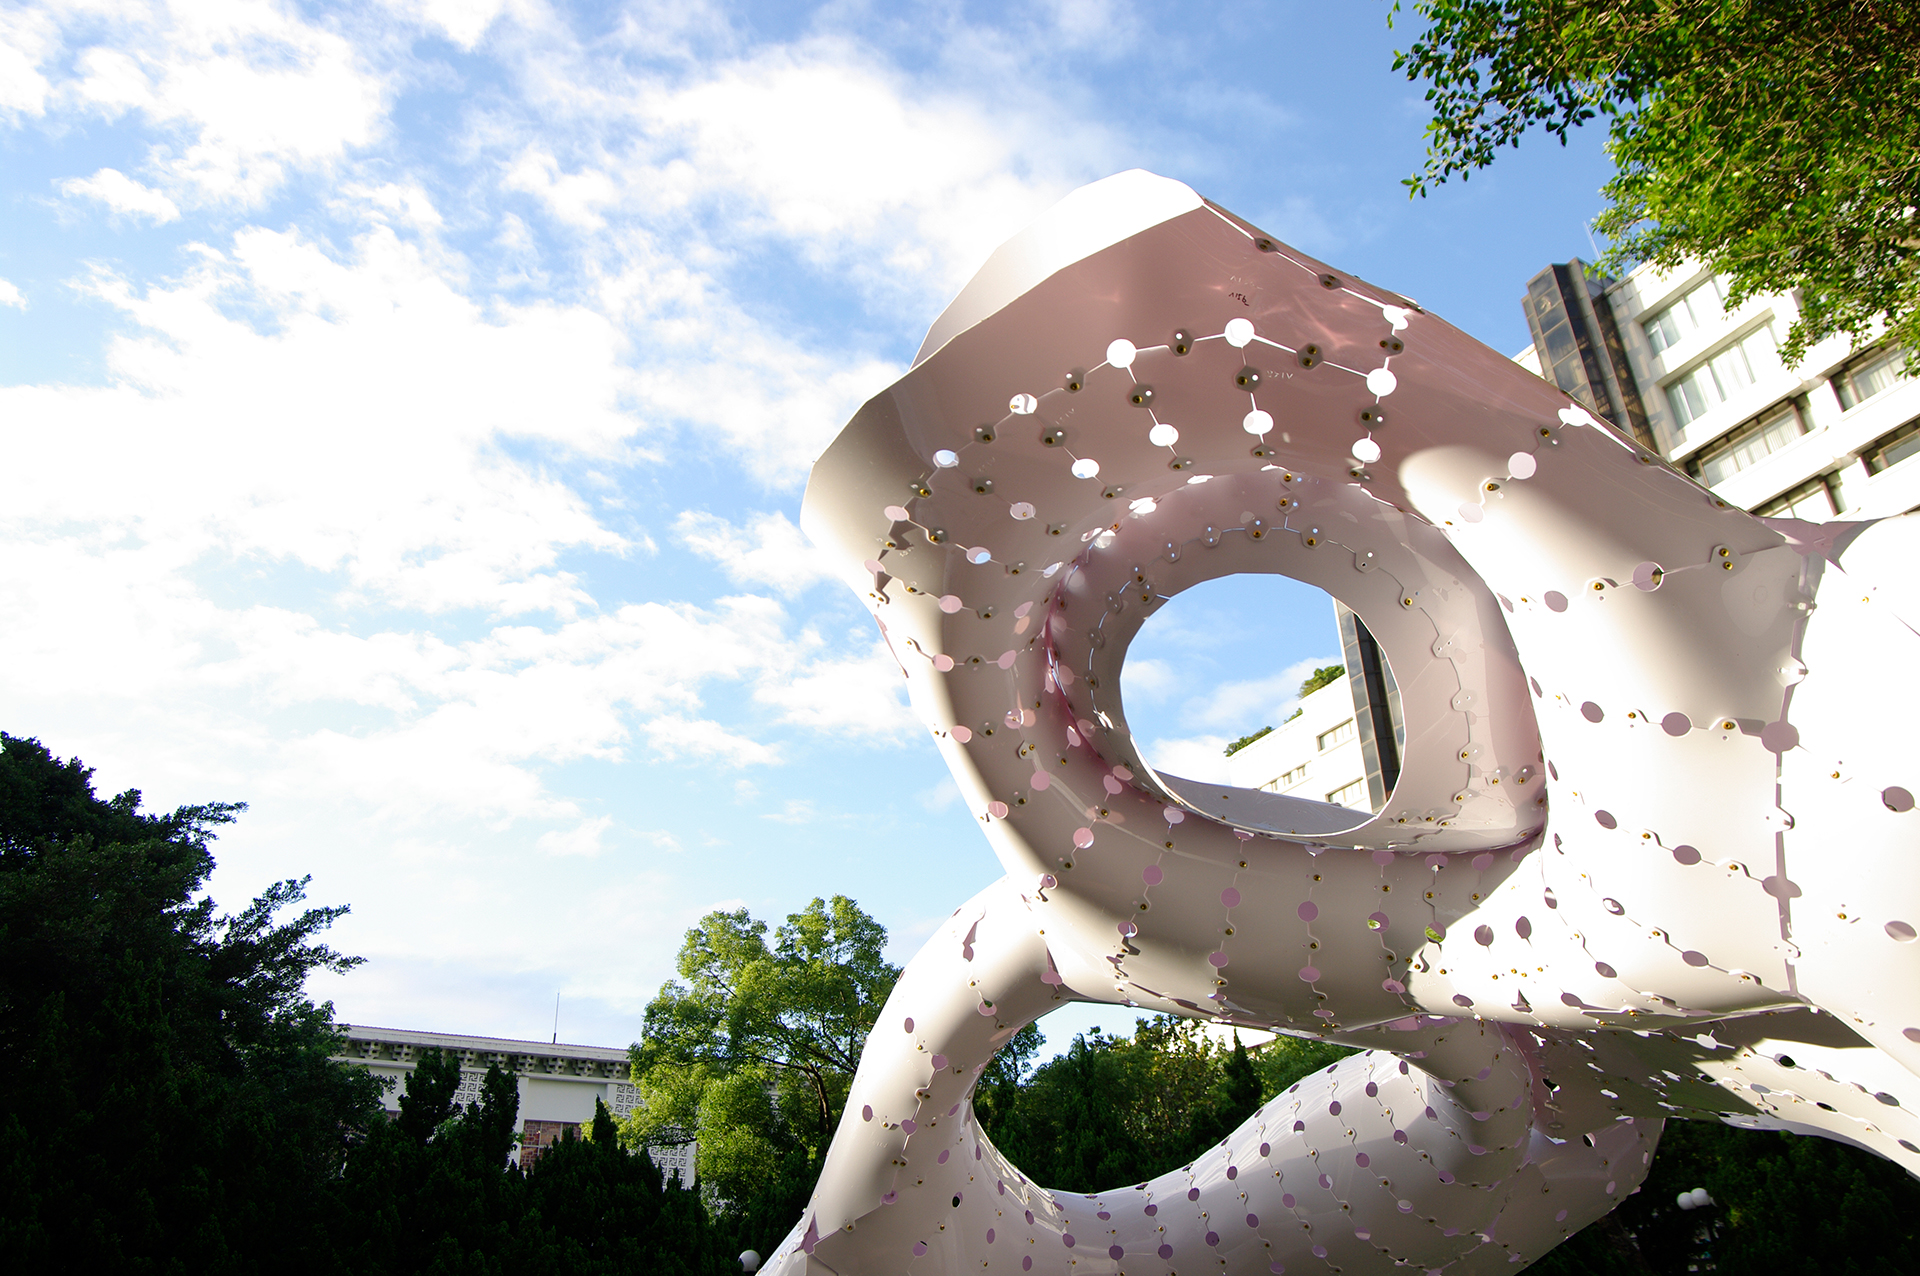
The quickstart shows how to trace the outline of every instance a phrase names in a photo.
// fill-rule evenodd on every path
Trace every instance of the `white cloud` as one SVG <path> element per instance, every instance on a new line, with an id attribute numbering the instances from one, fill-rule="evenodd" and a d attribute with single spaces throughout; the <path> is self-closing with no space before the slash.
<path id="1" fill-rule="evenodd" d="M 1141 657 L 1129 659 L 1123 664 L 1123 695 L 1144 699 L 1160 699 L 1180 686 L 1181 678 L 1166 659 Z"/>
<path id="2" fill-rule="evenodd" d="M 816 352 L 792 337 L 770 331 L 718 301 L 704 319 L 688 325 L 662 323 L 649 331 L 647 358 L 636 374 L 636 395 L 661 412 L 661 418 L 686 426 L 684 437 L 692 447 L 718 433 L 733 462 L 766 485 L 797 486 L 858 405 L 896 379 L 904 368 L 885 360 Z"/>
<path id="3" fill-rule="evenodd" d="M 579 230 L 598 231 L 606 225 L 601 211 L 618 202 L 620 195 L 615 179 L 608 173 L 591 169 L 570 173 L 562 172 L 558 160 L 545 147 L 530 147 L 508 167 L 503 180 L 504 189 L 528 193 L 539 199 L 556 219 Z"/>
<path id="4" fill-rule="evenodd" d="M 176 202 L 257 206 L 284 183 L 290 170 L 322 169 L 375 140 L 383 130 L 388 77 L 368 64 L 345 36 L 301 20 L 293 8 L 264 4 L 207 4 L 178 0 L 171 3 L 117 4 L 108 23 L 80 9 L 69 14 L 73 75 L 55 78 L 47 92 L 80 109 L 114 119 L 133 112 L 166 137 L 151 146 L 146 165 Z M 56 59 L 52 40 L 38 48 L 37 75 Z"/>
<path id="5" fill-rule="evenodd" d="M 616 65 L 568 41 L 528 39 L 518 69 L 529 91 L 520 116 L 487 115 L 473 142 L 497 160 L 501 187 L 525 193 L 560 241 L 585 262 L 600 306 L 635 333 L 637 398 L 702 450 L 723 447 L 756 481 L 794 487 L 855 407 L 901 374 L 899 362 L 874 355 L 863 334 L 820 322 L 817 304 L 797 308 L 787 297 L 796 265 L 834 305 L 850 292 L 916 326 L 953 293 L 990 250 L 1056 197 L 1115 166 L 1119 140 L 1052 102 L 1018 64 L 1004 68 L 985 92 L 953 93 L 933 71 L 918 77 L 894 70 L 889 56 L 851 39 L 827 36 L 735 54 L 739 40 L 709 34 L 728 56 L 681 64 L 659 55 Z M 777 260 L 783 277 L 770 289 L 761 260 Z"/>
<path id="6" fill-rule="evenodd" d="M 764 814 L 762 818 L 772 821 L 794 825 L 810 823 L 815 819 L 815 811 L 813 801 L 806 799 L 788 799 L 779 811 Z"/>
<path id="7" fill-rule="evenodd" d="M 1222 727 L 1234 730 L 1236 735 L 1263 725 L 1277 725 L 1299 703 L 1298 688 L 1316 667 L 1344 663 L 1341 656 L 1334 654 L 1304 659 L 1264 678 L 1221 683 L 1202 695 L 1194 697 L 1183 706 L 1182 719 L 1192 725 L 1206 727 Z"/>
<path id="8" fill-rule="evenodd" d="M 791 597 L 813 585 L 833 578 L 825 561 L 799 529 L 781 512 L 755 514 L 743 528 L 707 512 L 683 511 L 673 524 L 677 541 L 718 565 L 736 583 L 766 586 Z"/>
<path id="9" fill-rule="evenodd" d="M 32 116 L 44 115 L 51 85 L 39 69 L 58 43 L 58 33 L 51 16 L 43 12 L 11 6 L 0 10 L 0 112 Z"/>
<path id="10" fill-rule="evenodd" d="M 1115 56 L 1114 50 L 1131 45 L 1140 35 L 1140 23 L 1131 5 L 1119 0 L 1048 0 L 1042 9 L 1048 13 L 1060 38 L 1072 47 Z"/>
<path id="11" fill-rule="evenodd" d="M 570 486 L 504 450 L 517 439 L 616 462 L 637 458 L 637 421 L 624 410 L 633 379 L 620 363 L 625 339 L 605 318 L 577 306 L 480 304 L 457 293 L 413 246 L 376 227 L 341 260 L 294 232 L 242 231 L 227 254 L 202 248 L 200 262 L 178 281 L 141 292 L 123 278 L 101 274 L 87 288 L 136 325 L 108 348 L 108 387 L 0 387 L 0 431 L 14 460 L 0 480 L 4 526 L 92 526 L 107 537 L 135 536 L 180 565 L 204 553 L 296 563 L 374 599 L 433 611 L 475 607 L 506 613 L 573 612 L 586 597 L 558 560 L 568 548 L 622 552 L 627 545 Z"/>
<path id="12" fill-rule="evenodd" d="M 0 278 L 0 307 L 8 307 L 24 310 L 28 308 L 27 299 L 15 284 L 8 280 Z"/>
<path id="13" fill-rule="evenodd" d="M 950 778 L 941 781 L 915 796 L 923 808 L 932 813 L 938 813 L 946 810 L 960 800 L 961 795 L 956 783 Z"/>
<path id="14" fill-rule="evenodd" d="M 536 849 L 545 855 L 594 857 L 601 853 L 603 837 L 612 824 L 612 816 L 603 816 L 596 819 L 584 821 L 568 829 L 551 831 L 542 835 L 536 843 Z"/>
<path id="15" fill-rule="evenodd" d="M 176 220 L 181 216 L 178 206 L 163 194 L 144 185 L 111 168 L 101 168 L 90 178 L 68 178 L 59 183 L 60 192 L 71 197 L 93 199 L 106 205 L 114 214 L 147 217 L 159 225 Z"/>
<path id="16" fill-rule="evenodd" d="M 728 730 L 716 721 L 690 719 L 677 715 L 664 715 L 645 722 L 642 728 L 655 752 L 665 758 L 711 758 L 736 766 L 777 763 L 780 759 L 778 748 Z"/>
<path id="17" fill-rule="evenodd" d="M 645 176 L 657 200 L 696 204 L 727 194 L 737 230 L 771 233 L 801 245 L 817 261 L 863 270 L 868 286 L 887 291 L 904 276 L 914 292 L 950 293 L 991 249 L 1084 175 L 1020 150 L 1038 139 L 990 111 L 982 99 L 958 96 L 894 72 L 873 49 L 841 38 L 823 37 L 721 64 L 697 81 L 671 87 L 644 86 L 636 96 L 636 109 L 651 132 L 655 163 Z M 1074 123 L 1056 121 L 1069 132 L 1079 131 Z"/>
<path id="18" fill-rule="evenodd" d="M 380 219 L 413 229 L 428 237 L 438 233 L 445 225 L 443 217 L 424 188 L 416 181 L 402 183 L 390 182 L 377 185 L 347 182 L 340 189 L 340 203 L 353 205 L 362 212 L 372 212 Z"/>
<path id="19" fill-rule="evenodd" d="M 755 694 L 760 701 L 781 707 L 782 721 L 813 730 L 843 735 L 891 740 L 907 739 L 920 728 L 904 699 L 904 683 L 898 663 L 883 642 L 875 642 L 862 656 L 828 658 L 764 677 Z"/>
<path id="20" fill-rule="evenodd" d="M 464 51 L 472 51 L 506 7 L 506 0 L 417 0 L 417 3 L 400 6 L 412 10 L 427 23 L 441 31 L 452 42 Z"/>
<path id="21" fill-rule="evenodd" d="M 1142 744 L 1142 754 L 1156 771 L 1202 782 L 1223 782 L 1228 780 L 1224 748 L 1231 741 L 1227 736 L 1201 735 L 1196 737 L 1155 739 Z"/>

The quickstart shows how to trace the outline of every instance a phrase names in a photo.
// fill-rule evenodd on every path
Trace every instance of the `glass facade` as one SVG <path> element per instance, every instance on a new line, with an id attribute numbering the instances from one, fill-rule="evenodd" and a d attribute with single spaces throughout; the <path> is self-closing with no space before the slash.
<path id="1" fill-rule="evenodd" d="M 1688 464 L 1689 473 L 1710 487 L 1716 486 L 1739 471 L 1780 450 L 1807 431 L 1799 404 L 1789 402 L 1760 420 L 1745 424 L 1704 448 Z"/>
<path id="2" fill-rule="evenodd" d="M 1330 804 L 1359 809 L 1368 809 L 1366 786 L 1365 780 L 1356 780 L 1328 794 L 1325 800 Z"/>
<path id="3" fill-rule="evenodd" d="M 1779 361 L 1771 326 L 1757 330 L 1693 368 L 1665 388 L 1669 405 L 1678 425 L 1685 426 L 1752 386 L 1758 378 L 1778 369 Z"/>
<path id="4" fill-rule="evenodd" d="M 1549 266 L 1530 281 L 1523 305 L 1545 376 L 1580 403 L 1634 435 L 1645 447 L 1655 446 L 1639 391 L 1628 364 L 1620 334 L 1604 295 L 1607 279 L 1590 276 L 1580 261 Z"/>
<path id="5" fill-rule="evenodd" d="M 1828 476 L 1818 476 L 1758 507 L 1753 512 L 1763 517 L 1788 517 L 1814 522 L 1825 521 L 1841 511 Z"/>
<path id="6" fill-rule="evenodd" d="M 1892 387 L 1903 375 L 1908 359 L 1907 351 L 1897 349 L 1877 352 L 1860 361 L 1832 380 L 1843 409 L 1850 409 Z"/>
<path id="7" fill-rule="evenodd" d="M 1355 738 L 1355 722 L 1351 719 L 1317 736 L 1317 749 L 1322 752 Z"/>
<path id="8" fill-rule="evenodd" d="M 1654 353 L 1661 354 L 1694 332 L 1724 319 L 1723 302 L 1728 292 L 1722 277 L 1715 276 L 1691 290 L 1665 309 L 1642 321 L 1643 330 Z"/>
<path id="9" fill-rule="evenodd" d="M 1825 341 L 1807 356 L 1817 368 L 1783 366 L 1773 325 L 1797 313 L 1794 297 L 1758 297 L 1735 313 L 1727 304 L 1731 288 L 1722 275 L 1637 271 L 1623 284 L 1600 281 L 1578 260 L 1542 269 L 1530 282 L 1523 302 L 1541 375 L 1596 412 L 1613 403 L 1615 425 L 1624 421 L 1624 390 L 1634 391 L 1634 404 L 1664 402 L 1672 414 L 1671 436 L 1657 446 L 1635 428 L 1635 437 L 1700 482 L 1762 516 L 1798 518 L 1814 522 L 1907 506 L 1920 512 L 1920 464 L 1884 482 L 1868 481 L 1920 455 L 1920 390 L 1904 382 L 1920 370 L 1913 351 L 1883 344 L 1859 350 L 1835 369 Z M 1645 334 L 1652 365 L 1630 364 L 1620 350 L 1619 334 Z M 1369 725 L 1363 715 L 1358 730 L 1365 746 Z M 1659 298 L 1661 308 L 1636 309 Z M 1357 664 L 1349 646 L 1349 677 Z M 1675 292 L 1674 281 L 1692 281 Z"/>
<path id="10" fill-rule="evenodd" d="M 1879 473 L 1920 453 L 1920 420 L 1907 424 L 1875 441 L 1861 456 L 1869 473 Z"/>

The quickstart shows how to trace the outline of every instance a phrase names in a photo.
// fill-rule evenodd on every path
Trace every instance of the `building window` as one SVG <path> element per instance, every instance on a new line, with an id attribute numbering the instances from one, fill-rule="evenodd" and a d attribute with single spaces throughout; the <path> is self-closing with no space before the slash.
<path id="1" fill-rule="evenodd" d="M 1909 354 L 1902 348 L 1877 352 L 1832 379 L 1843 409 L 1850 409 L 1890 388 L 1902 376 Z"/>
<path id="2" fill-rule="evenodd" d="M 1788 403 L 1778 410 L 1756 421 L 1744 424 L 1710 444 L 1688 461 L 1688 471 L 1697 479 L 1709 487 L 1717 486 L 1733 475 L 1783 448 L 1806 432 L 1803 418 L 1797 403 Z"/>
<path id="3" fill-rule="evenodd" d="M 561 1141 L 570 1130 L 577 1135 L 581 1123 L 529 1119 L 524 1121 L 519 1156 L 519 1165 L 522 1170 L 530 1169 L 546 1149 Z"/>
<path id="4" fill-rule="evenodd" d="M 1716 276 L 1690 291 L 1668 307 L 1643 321 L 1643 328 L 1654 354 L 1661 354 L 1695 331 L 1720 321 L 1724 316 L 1722 304 L 1728 291 L 1722 277 Z"/>
<path id="5" fill-rule="evenodd" d="M 1785 517 L 1815 522 L 1826 521 L 1841 511 L 1828 477 L 1820 476 L 1808 481 L 1756 508 L 1753 512 L 1762 517 Z"/>
<path id="6" fill-rule="evenodd" d="M 1878 439 L 1861 454 L 1869 474 L 1877 474 L 1906 459 L 1920 453 L 1920 420 L 1915 420 Z"/>
<path id="7" fill-rule="evenodd" d="M 1274 792 L 1282 792 L 1297 785 L 1305 780 L 1307 773 L 1307 764 L 1304 762 L 1260 786 L 1263 791 Z"/>
<path id="8" fill-rule="evenodd" d="M 1667 387 L 1668 402 L 1678 424 L 1685 426 L 1753 385 L 1759 377 L 1778 369 L 1778 353 L 1770 327 L 1763 326 L 1696 367 Z"/>
<path id="9" fill-rule="evenodd" d="M 1348 807 L 1360 807 L 1365 805 L 1367 800 L 1365 780 L 1361 779 L 1352 782 L 1326 795 L 1326 801 L 1332 804 Z"/>
<path id="10" fill-rule="evenodd" d="M 1323 752 L 1355 738 L 1355 723 L 1353 719 L 1349 719 L 1337 726 L 1317 736 L 1317 749 Z"/>

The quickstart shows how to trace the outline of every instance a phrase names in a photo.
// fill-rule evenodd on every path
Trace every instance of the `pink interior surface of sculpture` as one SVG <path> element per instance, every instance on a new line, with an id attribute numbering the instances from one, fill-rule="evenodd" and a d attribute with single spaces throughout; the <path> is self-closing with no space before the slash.
<path id="1" fill-rule="evenodd" d="M 812 1204 L 768 1266 L 777 1272 L 1515 1270 L 1611 1209 L 1643 1179 L 1665 1118 L 1724 1119 L 1843 1139 L 1920 1170 L 1920 964 L 1911 680 L 1918 616 L 1902 613 L 1916 533 L 1910 519 L 1813 527 L 1731 509 L 1544 382 L 1404 299 L 1295 252 L 1174 182 L 1135 171 L 1081 189 L 1000 250 L 934 325 L 911 372 L 862 408 L 814 468 L 802 523 L 871 610 L 1005 877 L 962 906 L 907 967 L 867 1048 Z M 1279 573 L 1320 587 L 1360 617 L 1394 671 L 1406 741 L 1397 782 L 1375 813 L 1157 773 L 1136 749 L 1118 691 L 1127 644 L 1148 615 L 1185 588 L 1231 573 Z M 1069 1197 L 1030 1182 L 984 1139 L 967 1105 L 976 1077 L 1014 1031 L 1068 1000 L 1108 1001 L 1364 1047 L 1267 1104 L 1223 1145 L 1161 1180 Z"/>

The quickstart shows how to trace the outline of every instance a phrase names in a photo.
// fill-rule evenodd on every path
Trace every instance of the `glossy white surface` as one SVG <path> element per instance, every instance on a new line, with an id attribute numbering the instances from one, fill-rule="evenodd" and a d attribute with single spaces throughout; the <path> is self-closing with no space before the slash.
<path id="1" fill-rule="evenodd" d="M 1082 190 L 1020 239 L 1020 291 L 985 284 L 910 373 L 863 408 L 816 466 L 802 521 L 871 608 L 1006 878 L 963 906 L 907 968 L 868 1047 L 814 1203 L 769 1267 L 781 1272 L 1022 1271 L 1516 1270 L 1635 1189 L 1666 1115 L 1715 1116 L 1843 1137 L 1916 1168 L 1920 995 L 1912 721 L 1911 525 L 1765 523 L 1726 506 L 1507 360 L 1406 301 L 1305 258 L 1159 179 L 1128 178 Z M 1127 644 L 1145 616 L 1179 590 L 1231 572 L 1278 572 L 1322 587 L 1365 619 L 1397 675 L 1407 736 L 1400 782 L 1377 817 L 1271 794 L 1211 788 L 1206 816 L 1137 756 L 1117 690 Z M 1372 1047 L 1273 1101 L 1215 1153 L 1153 1183 L 1067 1199 L 1030 1184 L 981 1139 L 967 1103 L 973 1079 L 1010 1034 L 1063 999 L 1106 1000 Z"/>

